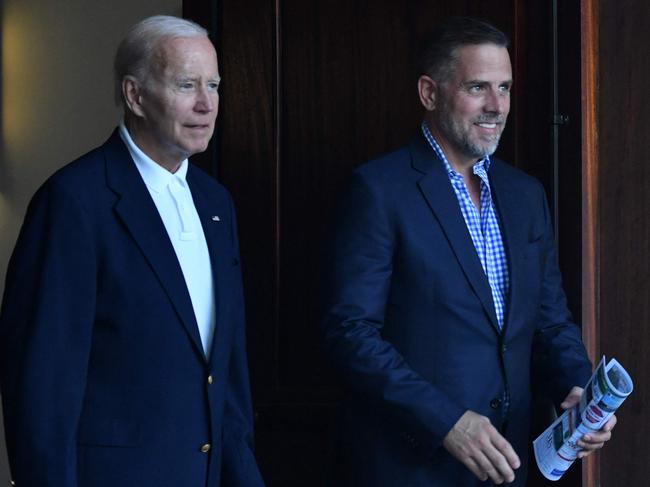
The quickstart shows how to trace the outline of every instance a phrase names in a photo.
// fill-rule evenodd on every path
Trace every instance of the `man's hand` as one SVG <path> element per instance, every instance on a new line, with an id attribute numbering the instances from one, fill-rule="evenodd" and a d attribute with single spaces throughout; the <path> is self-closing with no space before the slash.
<path id="1" fill-rule="evenodd" d="M 443 446 L 456 458 L 460 461 L 482 481 L 489 479 L 496 484 L 513 482 L 515 478 L 514 470 L 520 467 L 520 460 L 510 444 L 493 426 L 488 418 L 468 410 L 463 414 L 444 439 Z"/>
<path id="2" fill-rule="evenodd" d="M 582 439 L 577 442 L 578 446 L 584 450 L 578 453 L 578 458 L 583 458 L 589 455 L 594 451 L 603 447 L 604 443 L 610 439 L 611 439 L 611 432 L 616 424 L 617 420 L 616 416 L 612 415 L 609 419 L 598 432 L 585 435 Z M 569 409 L 575 406 L 581 399 L 583 392 L 583 388 L 575 386 L 577 387 L 573 387 L 565 399 L 561 404 L 563 410 Z"/>

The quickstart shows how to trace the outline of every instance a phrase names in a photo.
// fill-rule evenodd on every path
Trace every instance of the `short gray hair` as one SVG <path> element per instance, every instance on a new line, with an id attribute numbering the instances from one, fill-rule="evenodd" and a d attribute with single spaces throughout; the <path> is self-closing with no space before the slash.
<path id="1" fill-rule="evenodd" d="M 124 105 L 124 100 L 122 92 L 122 82 L 125 76 L 132 76 L 142 84 L 146 83 L 147 77 L 151 70 L 151 62 L 156 50 L 162 41 L 177 38 L 207 37 L 208 33 L 206 29 L 191 21 L 177 17 L 164 15 L 157 15 L 143 19 L 132 27 L 118 46 L 114 62 L 115 103 Z"/>
<path id="2" fill-rule="evenodd" d="M 458 56 L 458 49 L 464 46 L 471 45 L 491 44 L 505 48 L 509 48 L 509 39 L 504 33 L 488 22 L 477 18 L 467 17 L 449 17 L 436 26 L 425 39 L 420 48 L 418 67 L 420 73 L 428 76 L 438 83 L 445 83 L 450 77 Z"/>

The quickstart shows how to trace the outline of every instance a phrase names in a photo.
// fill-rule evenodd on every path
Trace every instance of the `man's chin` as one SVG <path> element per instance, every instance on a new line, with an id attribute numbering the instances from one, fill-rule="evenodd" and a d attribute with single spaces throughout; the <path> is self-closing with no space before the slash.
<path id="1" fill-rule="evenodd" d="M 474 153 L 473 156 L 481 158 L 488 156 L 490 156 L 495 153 L 498 147 L 498 139 L 497 141 L 489 144 L 485 144 L 481 146 L 476 146 L 472 148 Z"/>
<path id="2" fill-rule="evenodd" d="M 490 156 L 497 150 L 497 145 L 485 148 L 472 147 L 471 150 L 466 151 L 465 155 L 471 158 L 476 158 L 474 159 L 479 160 L 485 157 Z"/>
<path id="3" fill-rule="evenodd" d="M 209 143 L 209 138 L 207 141 L 194 143 L 191 147 L 188 147 L 188 150 L 189 156 L 187 157 L 204 152 L 207 148 Z"/>

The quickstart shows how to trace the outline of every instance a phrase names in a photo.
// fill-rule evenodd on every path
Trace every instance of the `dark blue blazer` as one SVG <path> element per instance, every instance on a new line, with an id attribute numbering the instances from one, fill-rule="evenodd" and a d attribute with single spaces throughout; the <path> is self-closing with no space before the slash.
<path id="1" fill-rule="evenodd" d="M 550 218 L 543 189 L 537 181 L 494 157 L 489 171 L 491 186 L 501 222 L 509 264 L 510 286 L 504 329 L 500 333 L 488 283 L 442 163 L 420 135 L 409 146 L 356 169 L 335 226 L 328 271 L 327 313 L 324 322 L 327 352 L 345 380 L 346 390 L 337 445 L 334 485 L 359 487 L 456 486 L 481 485 L 476 478 L 441 446 L 446 434 L 467 409 L 485 415 L 503 432 L 525 464 L 528 450 L 532 359 L 537 357 L 543 365 L 539 378 L 558 404 L 574 385 L 584 385 L 592 370 L 577 327 L 572 323 L 562 288 Z M 517 485 L 525 485 L 525 466 L 517 472 Z M 502 400 L 506 391 L 511 399 L 507 412 Z"/>
<path id="2" fill-rule="evenodd" d="M 202 487 L 263 485 L 252 452 L 251 405 L 245 349 L 244 310 L 235 214 L 228 191 L 192 165 L 186 175 L 205 234 L 215 275 L 217 319 L 210 361 L 205 357 L 184 277 L 159 214 L 117 130 L 106 143 L 55 173 L 38 191 L 31 202 L 8 270 L 0 323 L 0 374 L 9 460 L 16 485 L 32 487 Z"/>

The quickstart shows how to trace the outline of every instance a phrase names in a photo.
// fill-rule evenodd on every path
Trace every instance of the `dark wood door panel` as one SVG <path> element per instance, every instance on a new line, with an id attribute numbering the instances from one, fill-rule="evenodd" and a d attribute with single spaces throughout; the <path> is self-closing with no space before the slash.
<path id="1" fill-rule="evenodd" d="M 232 193 L 238 212 L 239 232 L 246 299 L 248 350 L 252 366 L 250 372 L 256 400 L 265 400 L 268 388 L 276 382 L 277 350 L 275 346 L 277 315 L 277 185 L 275 144 L 274 7 L 273 2 L 261 2 L 253 0 L 219 2 L 220 33 L 218 37 L 222 83 L 220 87 L 221 101 L 219 120 L 220 133 L 219 178 Z"/>
<path id="2" fill-rule="evenodd" d="M 280 341 L 283 384 L 294 387 L 302 384 L 325 385 L 332 383 L 328 366 L 323 359 L 317 329 L 320 270 L 330 217 L 345 180 L 353 167 L 367 159 L 398 146 L 408 139 L 416 128 L 419 118 L 411 64 L 412 49 L 406 36 L 408 20 L 399 2 L 373 2 L 369 12 L 362 3 L 343 0 L 327 2 L 287 0 L 282 3 L 282 149 L 280 164 L 281 186 L 281 248 L 282 276 L 280 284 Z"/>

